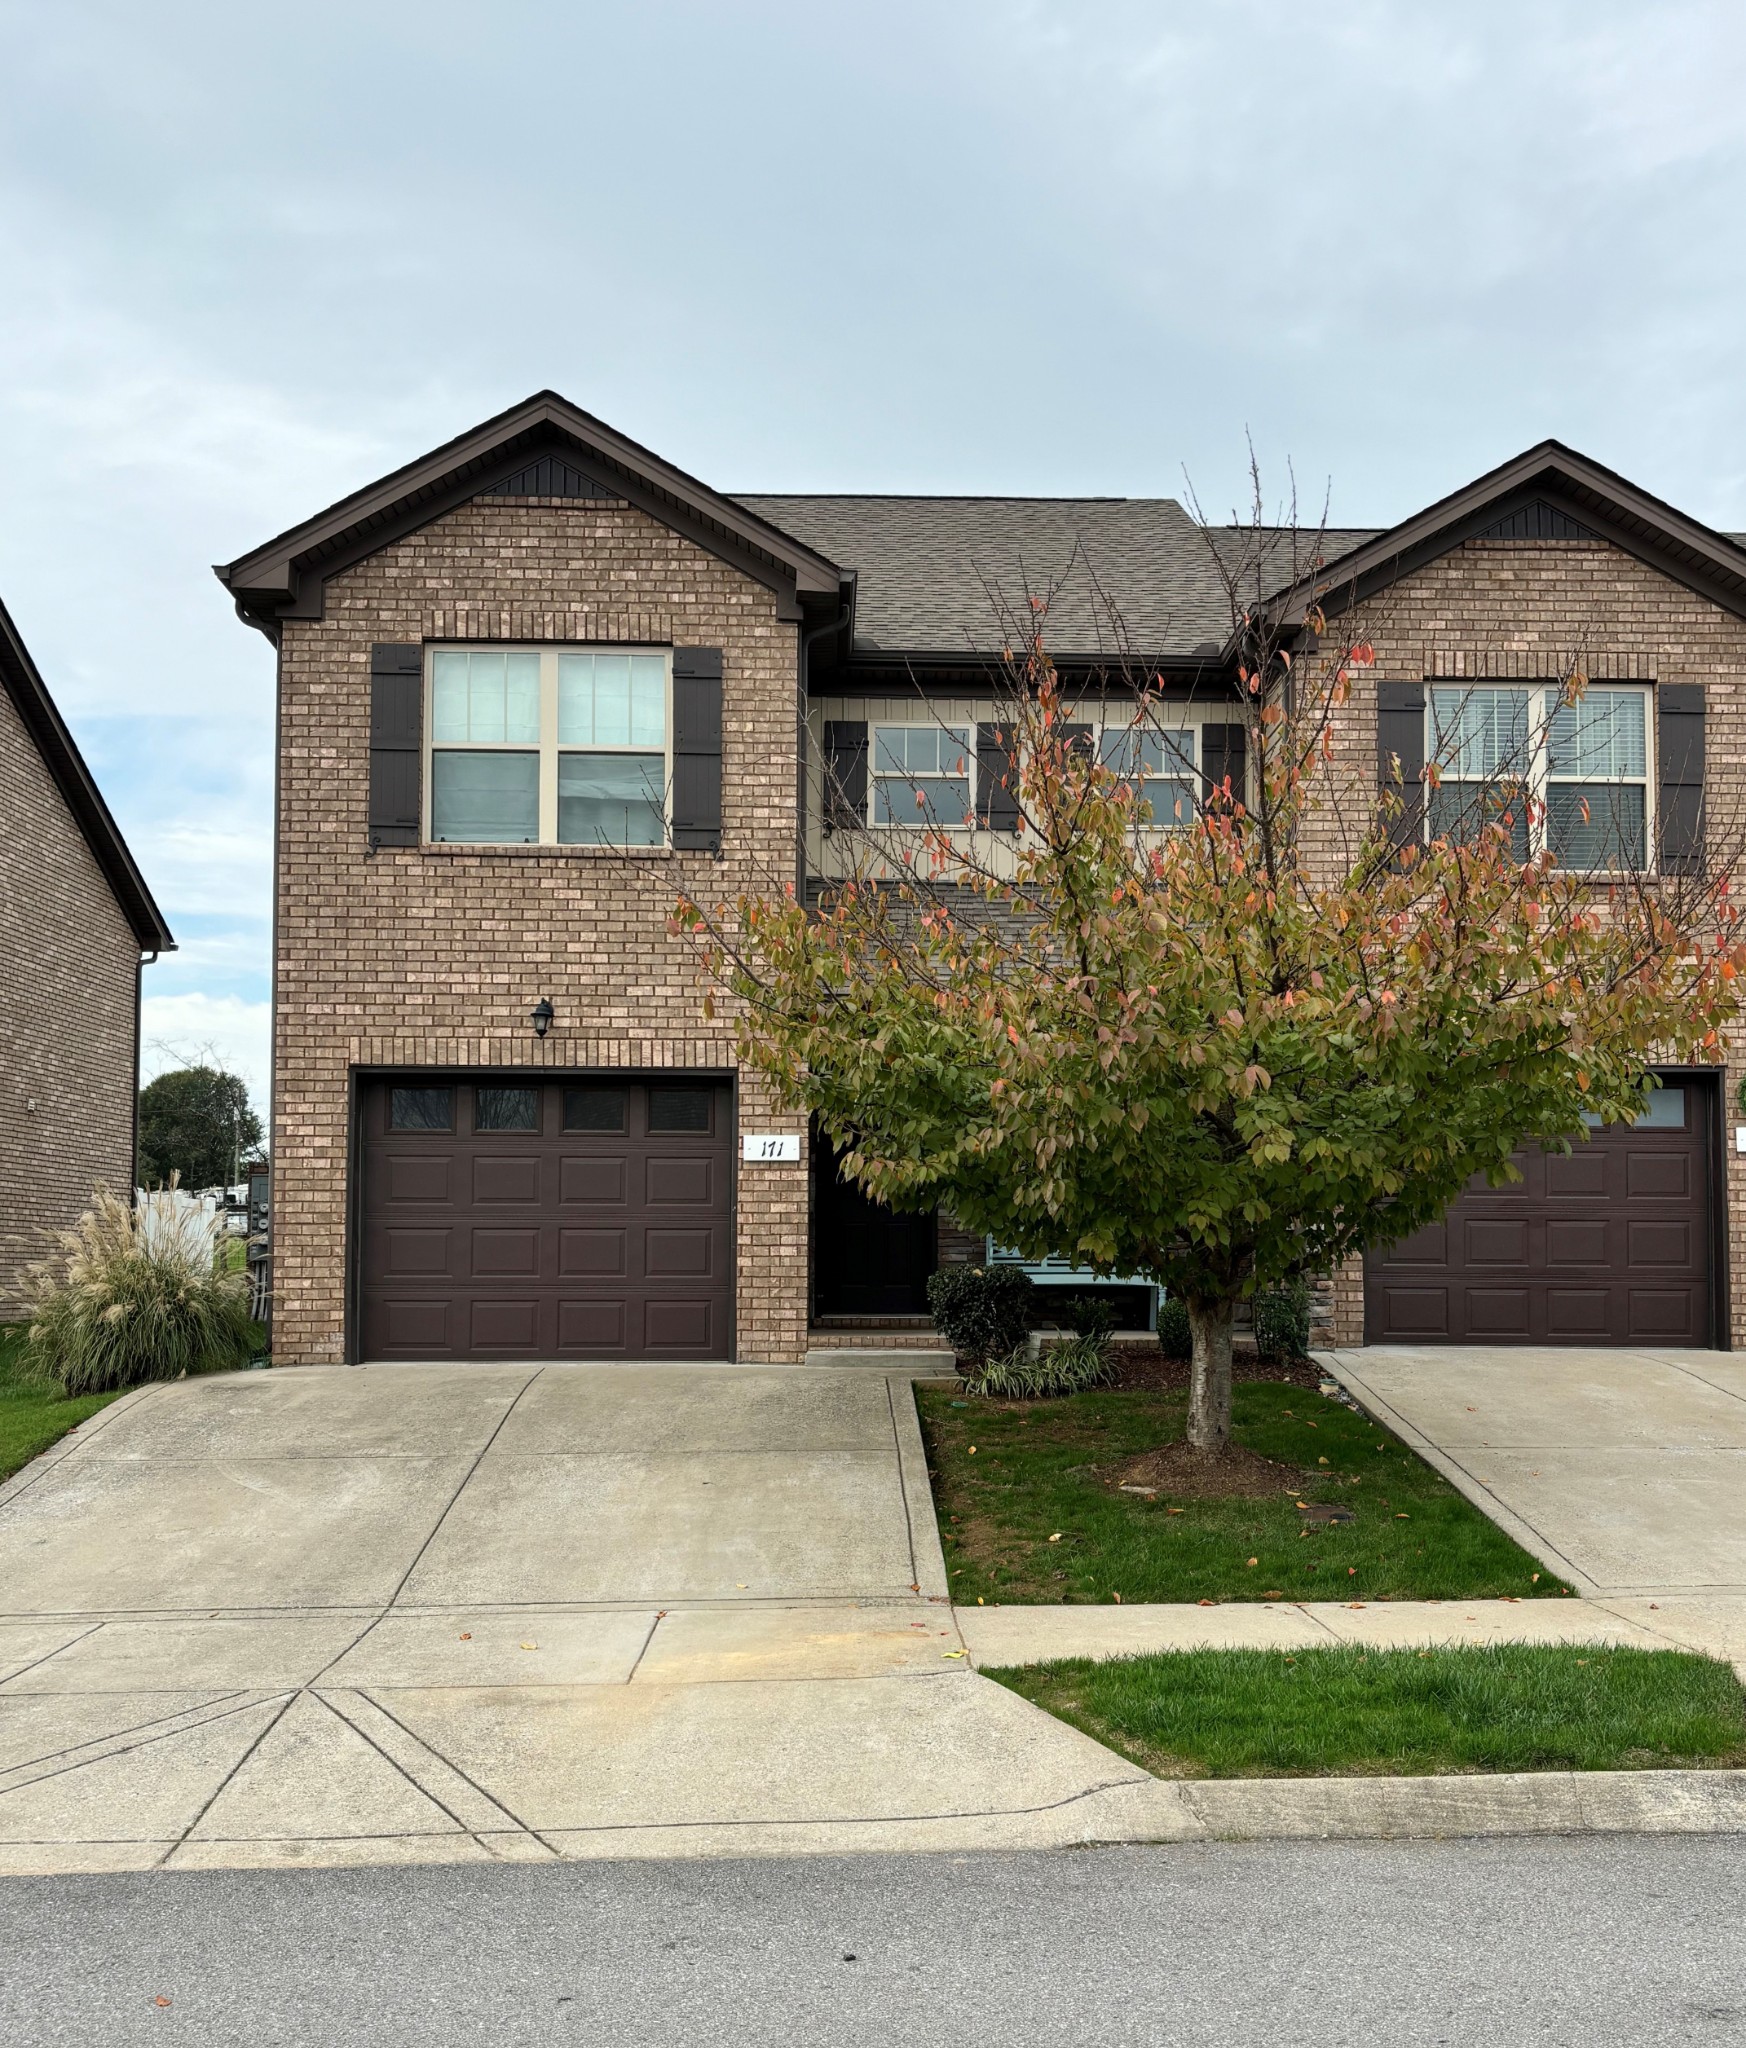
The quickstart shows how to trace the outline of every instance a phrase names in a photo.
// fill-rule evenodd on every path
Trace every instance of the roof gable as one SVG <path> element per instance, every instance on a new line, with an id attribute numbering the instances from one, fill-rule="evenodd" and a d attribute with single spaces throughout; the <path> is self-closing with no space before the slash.
<path id="1" fill-rule="evenodd" d="M 1333 611 L 1360 600 L 1472 539 L 1583 540 L 1612 544 L 1730 612 L 1746 617 L 1746 549 L 1733 537 L 1705 526 L 1611 470 L 1556 441 L 1548 439 L 1418 513 L 1326 562 L 1314 577 L 1280 592 L 1273 604 L 1283 614 L 1315 599 Z"/>
<path id="2" fill-rule="evenodd" d="M 175 942 L 125 842 L 9 614 L 0 603 L 0 679 L 38 753 L 143 950 L 174 951 Z"/>
<path id="3" fill-rule="evenodd" d="M 844 579 L 836 564 L 750 510 L 701 483 L 550 390 L 533 396 L 214 571 L 236 599 L 240 614 L 275 639 L 282 619 L 321 618 L 327 579 L 476 496 L 622 498 L 777 591 L 781 617 L 801 619 L 808 604 L 838 606 Z"/>

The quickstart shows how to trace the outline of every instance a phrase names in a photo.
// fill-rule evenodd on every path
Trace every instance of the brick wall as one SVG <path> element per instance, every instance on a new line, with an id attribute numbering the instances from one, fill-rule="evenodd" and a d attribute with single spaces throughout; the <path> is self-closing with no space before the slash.
<path id="1" fill-rule="evenodd" d="M 1377 655 L 1338 731 L 1338 754 L 1356 780 L 1373 790 L 1376 772 L 1375 686 L 1378 682 L 1489 676 L 1556 679 L 1575 663 L 1592 679 L 1702 684 L 1706 691 L 1706 803 L 1710 813 L 1712 856 L 1738 860 L 1742 818 L 1746 810 L 1746 623 L 1623 552 L 1601 542 L 1471 541 L 1420 569 L 1360 608 L 1358 629 Z M 1746 1070 L 1746 1034 L 1737 1034 L 1730 1049 L 1724 1110 L 1733 1343 L 1746 1343 L 1746 1161 L 1733 1152 L 1734 1092 Z M 1362 1265 L 1356 1260 L 1335 1278 L 1329 1342 L 1359 1344 L 1363 1333 Z"/>
<path id="2" fill-rule="evenodd" d="M 84 839 L 7 694 L 0 690 L 0 1014 L 0 1319 L 17 1312 L 22 1269 L 45 1251 L 44 1234 L 75 1222 L 99 1180 L 125 1192 L 131 1180 L 134 1124 L 137 943 Z"/>
<path id="3" fill-rule="evenodd" d="M 701 1019 L 701 987 L 689 946 L 666 935 L 665 917 L 682 889 L 711 902 L 779 886 L 795 872 L 798 629 L 777 619 L 773 593 L 633 508 L 613 500 L 479 500 L 457 509 L 329 582 L 325 618 L 286 625 L 281 658 L 274 1133 L 275 1354 L 280 1363 L 331 1363 L 344 1357 L 349 1076 L 356 1065 L 732 1068 L 731 1032 Z M 723 852 L 619 856 L 588 848 L 366 848 L 371 643 L 470 640 L 708 645 L 724 652 Z M 737 1330 L 741 1358 L 791 1362 L 805 1355 L 808 1263 L 805 1117 L 776 1114 L 756 1075 L 740 1075 L 742 1126 L 802 1133 L 801 1164 L 742 1168 L 738 1197 Z M 557 1013 L 547 1039 L 534 1038 L 527 1013 L 545 995 Z"/>

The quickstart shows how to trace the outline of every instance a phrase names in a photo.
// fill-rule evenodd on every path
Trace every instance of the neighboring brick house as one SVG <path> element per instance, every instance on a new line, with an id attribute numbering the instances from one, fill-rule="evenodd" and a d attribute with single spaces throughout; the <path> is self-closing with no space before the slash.
<path id="1" fill-rule="evenodd" d="M 0 1009 L 0 1319 L 17 1312 L 23 1271 L 47 1249 L 47 1236 L 74 1223 L 100 1182 L 122 1191 L 134 1185 L 141 962 L 173 947 L 172 937 L 9 615 L 0 607 Z"/>
<path id="2" fill-rule="evenodd" d="M 275 1347 L 282 1362 L 448 1357 L 803 1358 L 812 1346 L 921 1337 L 927 1270 L 982 1248 L 943 1222 L 886 1217 L 843 1186 L 804 1126 L 735 1065 L 729 1031 L 704 1021 L 692 952 L 666 925 L 681 890 L 712 901 L 831 878 L 834 826 L 883 816 L 929 783 L 993 835 L 1004 827 L 987 650 L 1002 638 L 993 604 L 1023 605 L 1030 579 L 1057 584 L 1049 636 L 1063 675 L 1092 687 L 1111 661 L 1110 597 L 1128 657 L 1162 678 L 1196 782 L 1243 770 L 1225 653 L 1229 609 L 1202 530 L 1173 500 L 721 495 L 547 392 L 516 407 L 218 571 L 240 608 L 279 648 L 274 1118 Z M 1605 800 L 1636 820 L 1646 858 L 1701 859 L 1704 779 L 1733 798 L 1746 743 L 1746 550 L 1550 442 L 1397 528 L 1326 537 L 1378 659 L 1340 737 L 1367 775 L 1383 748 L 1413 770 L 1438 678 L 1532 692 L 1579 646 L 1619 735 Z M 1462 1200 L 1439 1230 L 1334 1279 L 1332 1334 L 1513 1339 L 1729 1343 L 1746 1166 L 1724 1143 L 1727 1075 L 1672 1075 L 1655 1122 L 1579 1150 L 1577 1175 Z"/>

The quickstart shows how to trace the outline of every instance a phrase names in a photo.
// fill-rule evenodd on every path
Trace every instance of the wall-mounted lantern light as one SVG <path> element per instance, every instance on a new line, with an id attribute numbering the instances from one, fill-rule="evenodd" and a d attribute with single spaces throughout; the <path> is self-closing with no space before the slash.
<path id="1" fill-rule="evenodd" d="M 543 1039 L 547 1034 L 555 1015 L 553 1006 L 549 998 L 542 998 L 530 1015 L 536 1036 Z"/>

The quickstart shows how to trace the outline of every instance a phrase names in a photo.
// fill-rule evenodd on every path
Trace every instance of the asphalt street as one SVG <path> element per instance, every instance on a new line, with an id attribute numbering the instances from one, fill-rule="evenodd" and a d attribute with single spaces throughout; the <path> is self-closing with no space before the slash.
<path id="1" fill-rule="evenodd" d="M 1170 1846 L 1019 1855 L 862 1857 L 0 1879 L 0 2039 L 23 2048 L 318 2043 L 364 2048 L 470 2043 L 799 2044 L 1185 2044 L 1566 2044 L 1746 2042 L 1746 1838 L 1587 1838 L 1499 1842 Z"/>

